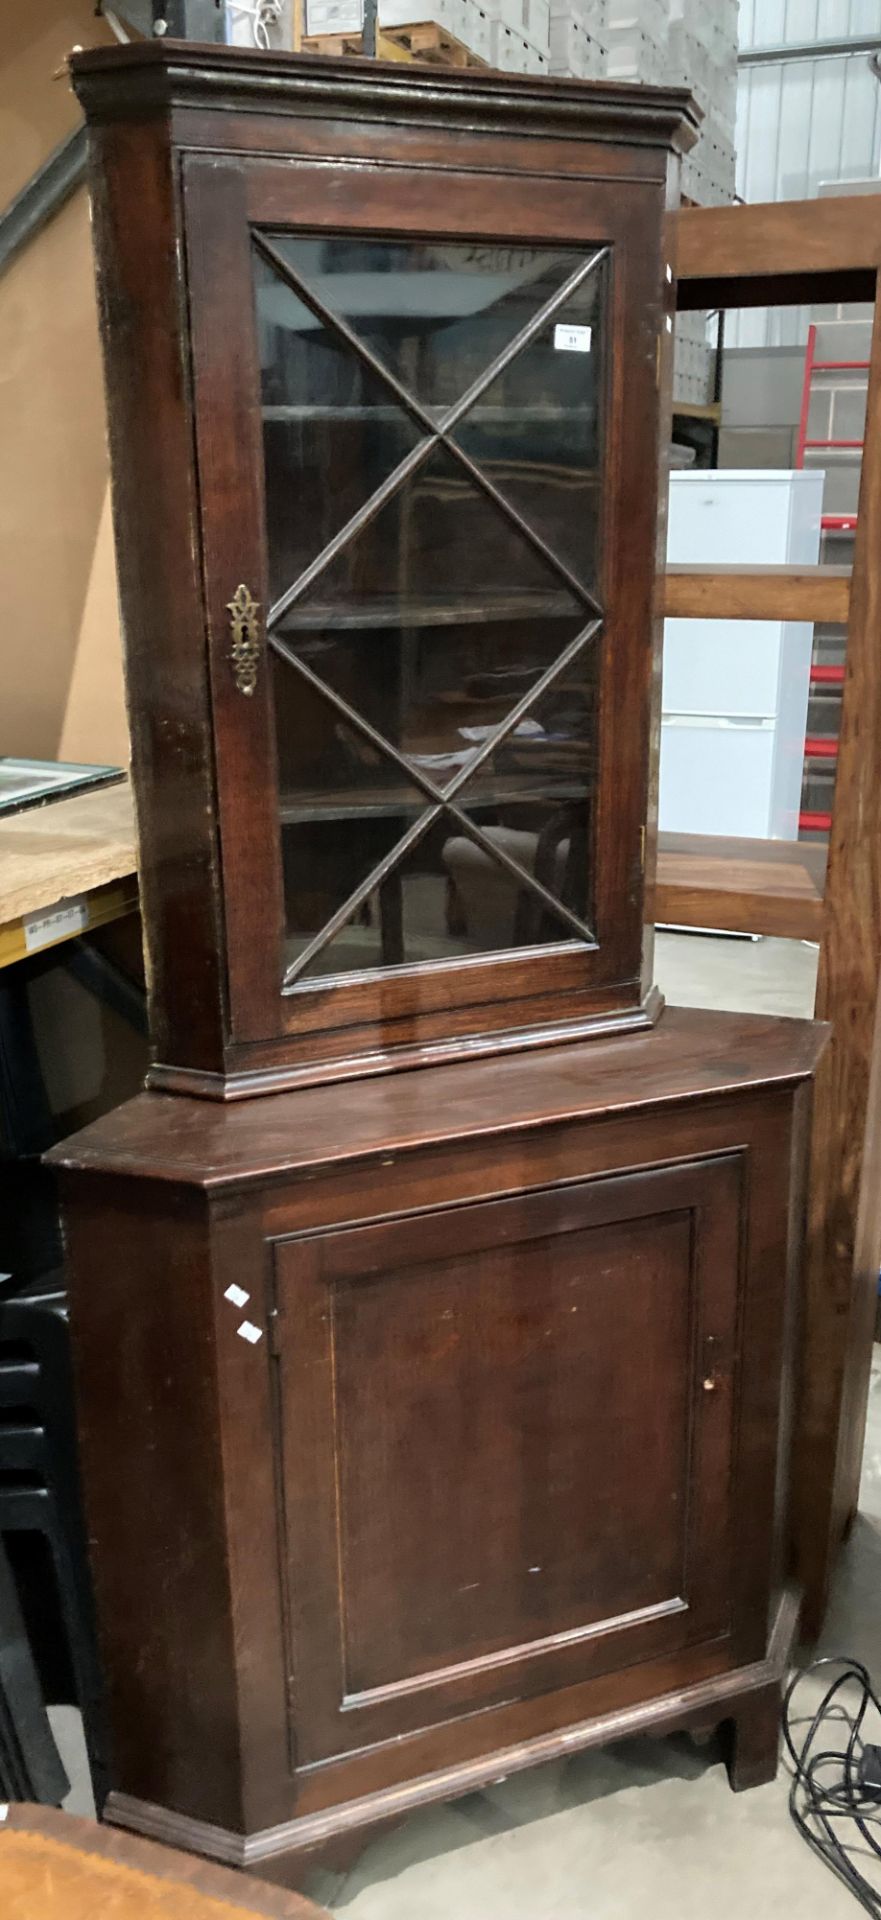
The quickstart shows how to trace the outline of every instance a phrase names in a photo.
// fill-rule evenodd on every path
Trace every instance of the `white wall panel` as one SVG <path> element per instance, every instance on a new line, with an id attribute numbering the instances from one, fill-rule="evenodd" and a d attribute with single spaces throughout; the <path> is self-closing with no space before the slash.
<path id="1" fill-rule="evenodd" d="M 835 40 L 881 34 L 881 0 L 741 0 L 739 24 L 741 50 L 784 45 L 804 45 L 817 40 Z"/>
<path id="2" fill-rule="evenodd" d="M 871 71 L 865 52 L 852 55 L 775 62 L 741 67 L 738 79 L 736 140 L 738 196 L 750 203 L 815 197 L 821 184 L 877 177 L 881 168 L 881 87 Z M 790 345 L 806 339 L 807 309 L 731 313 L 726 320 L 726 343 L 732 346 Z M 877 32 L 881 42 L 881 0 L 830 0 L 836 19 L 835 33 Z M 753 0 L 741 9 L 741 31 L 756 32 L 756 44 L 781 44 L 780 0 Z M 826 0 L 785 0 L 785 21 L 799 22 L 799 37 L 813 6 L 821 33 L 829 30 L 823 10 Z"/>

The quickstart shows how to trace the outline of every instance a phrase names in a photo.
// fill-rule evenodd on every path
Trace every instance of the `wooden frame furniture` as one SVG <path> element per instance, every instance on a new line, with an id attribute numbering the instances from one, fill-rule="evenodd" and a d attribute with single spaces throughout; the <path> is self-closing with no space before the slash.
<path id="1" fill-rule="evenodd" d="M 878 1125 L 879 1083 L 877 1007 L 881 982 L 881 658 L 878 641 L 881 595 L 881 355 L 881 199 L 845 196 L 804 202 L 681 211 L 671 220 L 679 309 L 852 300 L 876 302 L 852 577 L 838 566 L 809 569 L 670 569 L 665 586 L 665 611 L 683 617 L 705 615 L 709 606 L 724 618 L 792 618 L 847 623 L 847 650 L 832 827 L 824 883 L 813 850 L 693 840 L 689 847 L 661 842 L 654 918 L 820 940 L 816 1015 L 830 1023 L 833 1041 L 821 1070 L 811 1149 L 809 1252 L 800 1410 L 797 1424 L 795 1517 L 799 1568 L 807 1596 L 802 1628 L 814 1637 L 821 1625 L 837 1551 L 856 1510 L 875 1320 L 881 1237 Z"/>
<path id="2" fill-rule="evenodd" d="M 114 468 L 114 498 L 156 1047 L 151 1084 L 224 1097 L 582 1032 L 644 1026 L 658 1015 L 644 905 L 653 644 L 651 618 L 658 440 L 657 384 L 673 292 L 659 253 L 671 147 L 691 144 L 696 126 L 684 93 L 603 88 L 591 123 L 576 127 L 579 92 L 520 80 L 504 94 L 479 75 L 370 69 L 371 130 L 353 133 L 368 87 L 358 63 L 306 60 L 298 103 L 283 115 L 285 79 L 220 54 L 173 59 L 124 50 L 74 65 L 101 184 L 95 212 Z M 520 893 L 513 929 L 487 960 L 463 913 L 448 918 L 444 958 L 412 923 L 414 882 L 440 878 L 453 834 Z M 408 272 L 426 299 L 460 303 L 408 321 L 358 304 L 407 295 Z M 431 126 L 463 99 L 474 131 L 458 130 L 454 166 L 440 162 Z M 206 147 L 215 90 L 227 75 L 229 105 L 222 120 L 224 165 Z M 457 691 L 438 682 L 455 636 L 473 668 Z M 396 668 L 364 682 L 371 636 Z M 365 911 L 377 939 L 358 968 L 354 933 Z M 283 496 L 298 475 L 303 506 L 292 524 Z M 540 144 L 572 127 L 564 163 Z M 320 109 L 346 129 L 335 159 Z M 393 559 L 406 521 L 406 582 Z M 150 130 L 130 138 L 125 117 L 136 110 Z M 175 725 L 166 724 L 170 682 L 180 689 Z M 357 163 L 359 195 L 343 190 Z M 308 202 L 309 231 L 293 222 Z"/>
<path id="3" fill-rule="evenodd" d="M 789 1453 L 810 1084 L 824 1035 L 814 1024 L 662 1010 L 651 984 L 657 653 L 654 572 L 662 531 L 655 467 L 667 397 L 674 281 L 660 242 L 692 116 L 687 97 L 659 90 L 393 68 L 155 44 L 78 57 L 73 68 L 90 124 L 156 1059 L 149 1091 L 59 1150 L 80 1387 L 83 1458 L 113 1725 L 112 1821 L 293 1883 L 311 1859 L 405 1811 L 541 1760 L 637 1730 L 730 1724 L 733 1785 L 769 1779 L 776 1768 L 780 1688 L 800 1608 L 788 1551 Z"/>
<path id="4" fill-rule="evenodd" d="M 83 1410 L 82 1445 L 113 1719 L 114 1781 L 104 1817 L 143 1833 L 295 1884 L 313 1859 L 390 1818 L 543 1760 L 637 1732 L 730 1725 L 732 1785 L 764 1782 L 776 1771 L 780 1697 L 800 1604 L 788 1579 L 787 1513 L 793 1350 L 797 1319 L 809 1083 L 823 1035 L 808 1023 L 668 1010 L 653 1033 L 534 1050 L 397 1077 L 330 1086 L 224 1105 L 149 1092 L 59 1150 Z"/>

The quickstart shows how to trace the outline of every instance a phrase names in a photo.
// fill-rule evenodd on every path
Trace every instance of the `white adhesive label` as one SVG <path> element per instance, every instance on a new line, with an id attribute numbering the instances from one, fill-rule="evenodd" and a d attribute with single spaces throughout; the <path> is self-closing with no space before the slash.
<path id="1" fill-rule="evenodd" d="M 224 1298 L 230 1301 L 235 1306 L 240 1309 L 246 1305 L 250 1298 L 250 1294 L 235 1283 L 231 1283 L 225 1291 Z"/>
<path id="2" fill-rule="evenodd" d="M 237 1330 L 238 1335 L 253 1345 L 260 1341 L 263 1337 L 262 1330 L 249 1321 L 246 1320 L 241 1323 Z"/>
<path id="3" fill-rule="evenodd" d="M 88 923 L 88 908 L 85 899 L 74 899 L 61 902 L 54 908 L 46 912 L 35 913 L 24 917 L 23 928 L 26 950 L 32 952 L 75 935 L 84 930 Z"/>
<path id="4" fill-rule="evenodd" d="M 554 330 L 554 347 L 558 350 L 586 353 L 591 351 L 592 331 L 591 326 L 556 324 Z"/>

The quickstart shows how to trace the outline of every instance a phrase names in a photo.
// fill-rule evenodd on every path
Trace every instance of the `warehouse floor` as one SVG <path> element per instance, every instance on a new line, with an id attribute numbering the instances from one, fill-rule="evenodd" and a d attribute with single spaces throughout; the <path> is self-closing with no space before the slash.
<path id="1" fill-rule="evenodd" d="M 663 1741 L 635 1740 L 509 1778 L 483 1793 L 416 1815 L 369 1847 L 347 1877 L 316 1873 L 309 1891 L 344 1920 L 553 1920 L 716 1920 L 761 1920 L 788 1907 L 804 1920 L 854 1920 L 856 1902 L 797 1837 L 787 1813 L 788 1778 L 782 1768 L 776 1784 L 736 1796 L 730 1792 L 719 1750 L 696 1747 L 684 1736 Z M 817 950 L 780 941 L 747 942 L 697 936 L 660 935 L 656 958 L 656 974 L 669 1002 L 807 1014 L 813 1001 Z M 881 1348 L 877 1351 L 867 1435 L 860 1516 L 839 1566 L 823 1647 L 861 1657 L 881 1683 Z M 75 1716 L 65 1712 L 55 1718 L 75 1784 L 70 1804 L 80 1811 L 88 1802 Z M 806 1699 L 818 1696 L 818 1683 L 807 1680 Z"/>

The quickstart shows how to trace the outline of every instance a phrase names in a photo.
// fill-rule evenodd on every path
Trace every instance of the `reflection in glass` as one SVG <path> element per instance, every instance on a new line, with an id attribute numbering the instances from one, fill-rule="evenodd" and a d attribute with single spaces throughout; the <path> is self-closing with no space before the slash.
<path id="1" fill-rule="evenodd" d="M 605 274 L 601 265 L 473 404 L 453 431 L 453 438 L 583 584 L 596 590 L 599 560 L 601 410 L 603 349 L 601 322 Z"/>
<path id="2" fill-rule="evenodd" d="M 322 572 L 307 595 L 293 604 L 277 631 L 311 670 L 440 786 L 449 782 L 590 621 L 591 615 L 446 450 L 438 449 Z"/>
<path id="3" fill-rule="evenodd" d="M 405 830 L 429 803 L 387 756 L 381 754 L 284 659 L 272 653 L 286 920 L 286 963 L 291 965 L 400 839 Z M 371 922 L 359 914 L 357 922 L 360 931 Z M 364 957 L 359 965 L 382 964 Z"/>
<path id="4" fill-rule="evenodd" d="M 556 899 L 583 923 L 589 918 L 589 833 L 594 754 L 591 717 L 595 695 L 596 653 L 589 642 L 560 678 L 486 758 L 456 794 L 455 804 L 484 837 L 480 844 L 454 814 L 444 811 L 360 904 L 337 935 L 314 956 L 301 977 L 426 961 L 579 937 L 579 928 L 552 909 Z M 301 718 L 314 747 L 304 762 L 314 786 L 282 784 L 286 890 L 288 894 L 288 963 L 294 962 L 326 922 L 432 802 L 409 785 L 394 764 L 342 723 L 335 709 L 308 685 Z M 275 672 L 289 701 L 298 699 L 299 674 L 276 660 Z M 290 754 L 290 734 L 279 739 L 280 753 Z"/>
<path id="5" fill-rule="evenodd" d="M 271 653 L 280 796 L 283 818 L 290 823 L 319 811 L 324 815 L 357 819 L 380 806 L 387 797 L 397 806 L 427 804 L 418 787 L 408 780 L 405 772 L 328 701 L 284 657 Z"/>
<path id="6" fill-rule="evenodd" d="M 307 979 L 398 963 L 409 965 L 509 950 L 527 944 L 563 942 L 579 938 L 571 923 L 547 909 L 529 886 L 525 872 L 520 880 L 458 826 L 455 818 L 443 814 L 405 855 L 345 925 L 305 968 L 301 977 Z M 533 827 L 505 825 L 506 809 L 481 809 L 475 815 L 489 836 L 526 863 L 533 859 L 538 836 Z"/>
<path id="7" fill-rule="evenodd" d="M 261 374 L 266 511 L 271 601 L 277 600 L 424 436 L 387 388 L 340 338 L 328 330 L 256 252 L 255 277 Z"/>
<path id="8" fill-rule="evenodd" d="M 271 245 L 330 313 L 343 319 L 364 346 L 430 411 L 452 406 L 582 264 L 584 256 L 576 251 L 466 242 L 422 241 L 272 234 Z"/>
<path id="9" fill-rule="evenodd" d="M 270 626 L 286 911 L 286 962 L 291 983 L 537 945 L 591 940 L 593 799 L 596 784 L 599 646 L 596 638 L 605 270 L 600 262 L 449 428 L 450 445 L 419 424 L 387 384 L 384 369 L 438 422 L 591 256 L 558 250 L 273 234 L 269 239 L 306 291 L 304 298 L 255 250 L 272 602 L 291 596 Z M 418 459 L 403 479 L 391 477 L 414 450 Z M 327 306 L 326 324 L 311 311 L 310 297 Z"/>

